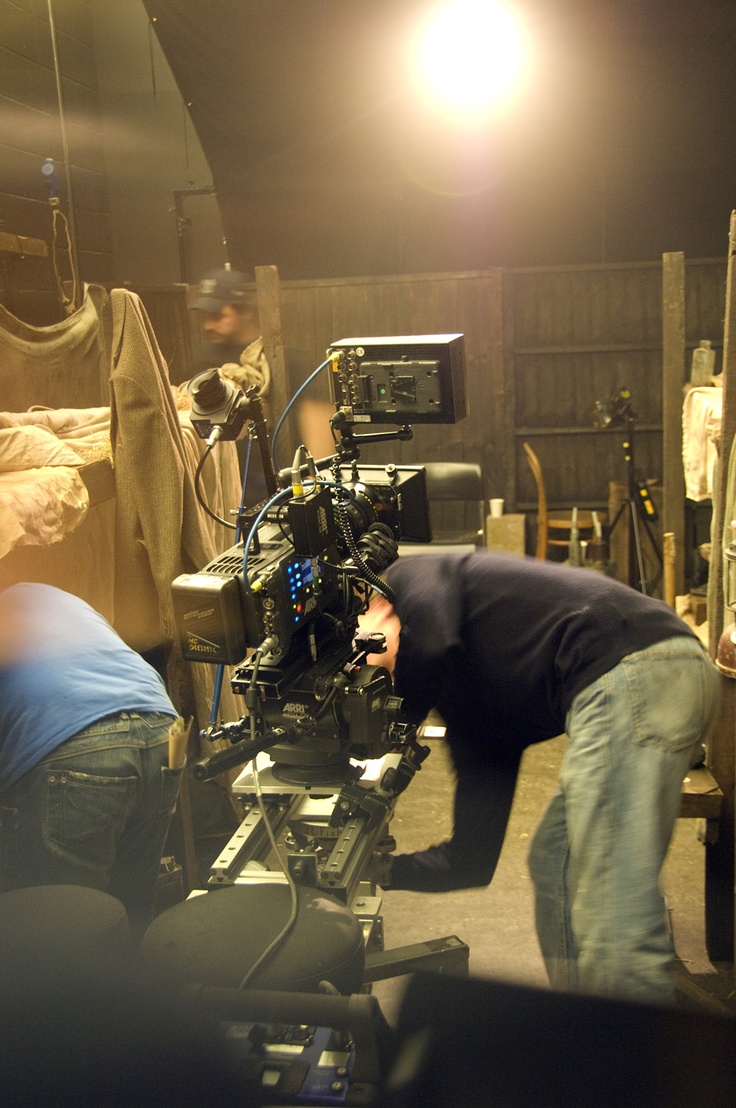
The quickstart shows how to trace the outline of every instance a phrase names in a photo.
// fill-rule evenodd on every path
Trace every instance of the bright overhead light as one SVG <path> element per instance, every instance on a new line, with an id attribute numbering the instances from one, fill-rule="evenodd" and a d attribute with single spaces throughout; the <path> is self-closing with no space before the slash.
<path id="1" fill-rule="evenodd" d="M 518 92 L 528 67 L 529 45 L 522 20 L 511 5 L 492 0 L 450 0 L 434 10 L 419 33 L 416 46 L 417 80 L 438 107 L 470 120 L 486 115 L 498 109 Z"/>

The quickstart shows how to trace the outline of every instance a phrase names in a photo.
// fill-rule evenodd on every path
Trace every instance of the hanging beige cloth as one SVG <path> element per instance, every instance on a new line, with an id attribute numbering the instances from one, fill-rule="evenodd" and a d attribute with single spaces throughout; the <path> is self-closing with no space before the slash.
<path id="1" fill-rule="evenodd" d="M 87 449 L 95 439 L 95 457 L 100 457 L 97 444 L 106 440 L 109 455 L 108 366 L 100 315 L 107 293 L 101 286 L 85 285 L 82 307 L 61 322 L 47 326 L 32 326 L 0 306 L 0 405 L 4 410 L 0 414 L 0 555 L 4 580 L 48 580 L 83 597 L 111 615 L 112 549 L 104 549 L 104 540 L 97 541 L 98 518 L 88 525 L 89 497 L 78 467 L 91 458 Z M 88 589 L 81 553 L 93 530 L 96 547 L 95 580 Z"/>
<path id="2" fill-rule="evenodd" d="M 190 432 L 183 431 L 165 363 L 141 299 L 131 291 L 116 289 L 111 292 L 111 436 L 116 479 L 115 574 L 115 624 L 122 637 L 140 651 L 166 642 L 177 643 L 171 591 L 172 580 L 182 572 L 196 572 L 232 543 L 232 533 L 224 528 L 215 539 L 212 522 L 197 501 L 194 485 L 195 457 L 204 447 L 200 440 L 197 448 Z M 231 464 L 214 483 L 222 490 L 219 514 L 238 503 L 238 478 L 237 461 L 233 447 Z M 200 722 L 206 721 L 205 704 L 212 686 L 213 668 L 192 664 Z M 242 712 L 224 681 L 222 714 L 230 720 Z"/>
<path id="3" fill-rule="evenodd" d="M 0 408 L 10 412 L 22 412 L 35 405 L 51 408 L 99 406 L 109 404 L 107 361 L 100 319 L 107 293 L 101 286 L 85 285 L 83 304 L 79 309 L 61 322 L 46 327 L 36 327 L 20 320 L 0 305 Z"/>

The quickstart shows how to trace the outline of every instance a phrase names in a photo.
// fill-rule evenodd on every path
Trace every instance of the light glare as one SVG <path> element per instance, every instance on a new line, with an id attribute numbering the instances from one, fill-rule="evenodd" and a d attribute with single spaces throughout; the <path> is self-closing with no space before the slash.
<path id="1" fill-rule="evenodd" d="M 449 109 L 466 114 L 481 114 L 497 106 L 516 91 L 527 62 L 527 45 L 521 21 L 511 8 L 494 0 L 452 0 L 433 13 L 420 36 L 418 50 L 419 71 L 426 88 L 439 103 Z"/>

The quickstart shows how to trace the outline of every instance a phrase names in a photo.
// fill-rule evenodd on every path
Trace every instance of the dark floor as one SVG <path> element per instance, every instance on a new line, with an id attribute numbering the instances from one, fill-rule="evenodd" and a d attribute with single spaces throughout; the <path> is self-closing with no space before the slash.
<path id="1" fill-rule="evenodd" d="M 455 934 L 470 947 L 470 971 L 473 975 L 546 988 L 547 980 L 534 929 L 532 888 L 525 863 L 530 837 L 554 788 L 565 740 L 560 738 L 528 748 L 525 754 L 515 800 L 498 868 L 491 885 L 483 889 L 433 895 L 397 891 L 384 893 L 385 944 L 387 948 Z M 713 966 L 706 953 L 704 931 L 704 848 L 697 837 L 696 820 L 679 819 L 663 875 L 663 886 L 668 906 L 678 962 L 679 996 L 684 1004 L 736 1011 L 732 964 Z M 451 827 L 451 777 L 446 751 L 441 740 L 432 743 L 432 753 L 401 800 L 392 825 L 399 851 L 417 849 L 445 836 Z M 400 980 L 376 983 L 374 989 L 389 1016 L 399 1000 L 404 983 Z"/>
<path id="2" fill-rule="evenodd" d="M 529 840 L 555 785 L 565 740 L 560 738 L 528 748 L 525 755 L 503 849 L 494 880 L 487 888 L 442 894 L 426 894 L 387 890 L 382 894 L 385 949 L 456 935 L 469 946 L 471 975 L 544 988 L 549 987 L 534 928 L 532 891 L 526 863 Z M 697 837 L 697 820 L 680 819 L 662 877 L 678 959 L 679 996 L 684 1006 L 736 1012 L 732 963 L 715 966 L 710 962 L 704 944 L 704 848 Z M 442 740 L 431 740 L 431 754 L 399 801 L 391 827 L 399 853 L 421 848 L 448 836 L 451 827 L 452 777 L 446 750 Z M 212 802 L 213 782 L 203 796 L 194 795 L 201 885 L 205 886 L 209 864 L 230 837 L 221 833 L 229 815 L 222 799 Z M 407 978 L 397 978 L 375 984 L 372 988 L 389 1020 L 395 1016 Z"/>

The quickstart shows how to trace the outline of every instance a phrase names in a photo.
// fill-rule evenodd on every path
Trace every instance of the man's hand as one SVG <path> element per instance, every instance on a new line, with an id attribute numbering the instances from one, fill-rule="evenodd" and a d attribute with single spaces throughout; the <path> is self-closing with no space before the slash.
<path id="1" fill-rule="evenodd" d="M 368 878 L 377 885 L 382 888 L 386 888 L 390 887 L 391 879 L 391 872 L 393 864 L 393 855 L 376 851 L 373 855 L 368 872 Z"/>

